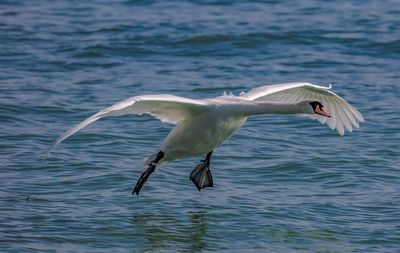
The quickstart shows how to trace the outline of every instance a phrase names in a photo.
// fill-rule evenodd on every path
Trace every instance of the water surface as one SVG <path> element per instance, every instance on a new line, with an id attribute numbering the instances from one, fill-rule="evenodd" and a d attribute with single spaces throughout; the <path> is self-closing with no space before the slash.
<path id="1" fill-rule="evenodd" d="M 400 133 L 399 125 L 400 13 L 397 1 L 286 1 L 133 1 L 15 1 L 7 0 L 0 3 L 0 240 L 3 252 L 135 252 L 152 251 L 212 252 L 216 251 L 323 252 L 400 252 Z M 333 90 L 358 108 L 367 120 L 361 129 L 343 137 L 317 122 L 294 116 L 267 116 L 251 118 L 244 128 L 215 151 L 212 162 L 215 187 L 199 193 L 187 177 L 202 157 L 195 157 L 169 163 L 150 178 L 139 197 L 129 195 L 143 167 L 143 159 L 155 149 L 172 128 L 148 116 L 128 116 L 101 120 L 60 145 L 47 160 L 40 159 L 60 133 L 97 111 L 118 101 L 134 95 L 166 93 L 195 98 L 218 96 L 225 91 L 236 94 L 261 85 L 295 81 L 305 81 L 324 85 L 333 84 Z"/>

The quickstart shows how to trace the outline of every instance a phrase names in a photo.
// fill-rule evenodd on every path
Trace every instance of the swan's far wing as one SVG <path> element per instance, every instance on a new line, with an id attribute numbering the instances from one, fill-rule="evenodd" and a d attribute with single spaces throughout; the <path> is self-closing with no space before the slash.
<path id="1" fill-rule="evenodd" d="M 344 135 L 345 129 L 351 132 L 355 126 L 355 128 L 359 128 L 359 123 L 365 122 L 362 115 L 352 106 L 339 96 L 329 90 L 332 87 L 326 87 L 305 83 L 289 83 L 285 84 L 281 84 L 262 86 L 254 89 L 249 92 L 242 95 L 243 98 L 253 101 L 265 101 L 285 103 L 297 103 L 306 100 L 315 99 L 321 102 L 324 107 L 324 110 L 330 114 L 330 118 L 314 114 L 304 114 L 304 116 L 317 120 L 321 123 L 326 124 L 332 129 L 336 129 L 340 135 Z"/>
<path id="2" fill-rule="evenodd" d="M 174 124 L 176 124 L 181 121 L 195 116 L 208 109 L 207 104 L 201 100 L 197 100 L 165 94 L 158 95 L 149 95 L 137 96 L 118 102 L 111 106 L 100 111 L 73 127 L 63 134 L 55 141 L 50 150 L 50 151 L 57 145 L 72 135 L 88 125 L 101 118 L 109 116 L 116 116 L 128 114 L 135 114 L 139 115 L 146 114 L 152 115 L 163 122 Z"/>
<path id="3" fill-rule="evenodd" d="M 202 100 L 197 100 L 166 94 L 159 95 L 147 95 L 132 97 L 117 103 L 99 112 L 107 113 L 107 116 L 117 116 L 127 114 L 134 114 L 138 115 L 147 114 L 151 115 L 163 122 L 167 123 L 176 124 L 181 121 L 195 116 L 204 111 L 209 109 L 208 105 Z"/>

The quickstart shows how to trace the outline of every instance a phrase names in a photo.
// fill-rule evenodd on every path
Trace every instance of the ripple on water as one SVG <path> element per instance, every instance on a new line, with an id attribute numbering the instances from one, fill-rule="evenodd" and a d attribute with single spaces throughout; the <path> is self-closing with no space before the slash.
<path id="1" fill-rule="evenodd" d="M 0 6 L 0 141 L 0 238 L 4 252 L 70 251 L 101 252 L 183 251 L 188 252 L 214 251 L 329 252 L 399 252 L 399 184 L 400 174 L 398 94 L 399 22 L 396 1 L 377 2 L 302 1 L 295 4 L 279 1 L 254 2 L 205 1 L 101 1 L 91 2 L 58 1 L 51 5 L 44 1 L 1 1 Z M 213 153 L 212 169 L 215 187 L 198 191 L 187 177 L 202 157 L 194 157 L 168 163 L 151 177 L 139 196 L 131 196 L 132 189 L 143 168 L 144 158 L 153 152 L 173 126 L 163 125 L 149 116 L 130 116 L 100 120 L 59 146 L 44 160 L 44 155 L 59 134 L 101 109 L 127 97 L 143 94 L 171 93 L 194 98 L 219 96 L 224 92 L 238 94 L 260 84 L 304 81 L 326 85 L 332 82 L 334 90 L 361 111 L 366 121 L 359 130 L 341 137 L 327 127 L 304 118 L 281 116 L 249 117 L 246 126 Z"/>

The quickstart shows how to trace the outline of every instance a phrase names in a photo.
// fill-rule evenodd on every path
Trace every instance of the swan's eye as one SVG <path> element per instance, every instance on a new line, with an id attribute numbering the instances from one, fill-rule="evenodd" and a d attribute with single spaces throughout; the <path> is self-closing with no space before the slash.
<path id="1" fill-rule="evenodd" d="M 312 107 L 314 111 L 317 107 L 318 106 L 320 106 L 322 108 L 323 107 L 321 103 L 317 101 L 313 101 L 315 102 L 310 102 L 310 104 Z"/>

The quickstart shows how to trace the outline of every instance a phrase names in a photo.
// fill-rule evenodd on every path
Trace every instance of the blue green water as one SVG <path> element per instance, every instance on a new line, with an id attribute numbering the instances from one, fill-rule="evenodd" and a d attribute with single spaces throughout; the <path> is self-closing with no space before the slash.
<path id="1" fill-rule="evenodd" d="M 0 7 L 0 251 L 5 252 L 225 252 L 400 252 L 400 9 L 398 1 L 215 1 L 135 1 L 129 0 L 105 1 L 32 1 L 2 0 Z M 303 81 L 326 85 L 332 82 L 334 90 L 361 111 L 366 121 L 359 130 L 343 137 L 318 122 L 296 116 L 264 116 L 250 119 L 242 130 L 213 152 L 212 168 L 215 187 L 199 192 L 189 179 L 190 172 L 202 157 L 195 157 L 169 163 L 151 177 L 139 196 L 131 196 L 132 189 L 143 168 L 143 159 L 155 149 L 172 128 L 148 116 L 129 116 L 103 119 L 63 143 L 44 161 L 40 158 L 62 132 L 99 110 L 127 97 L 143 94 L 168 93 L 195 98 L 203 98 L 221 95 L 224 91 L 238 93 L 261 85 L 294 81 Z"/>

